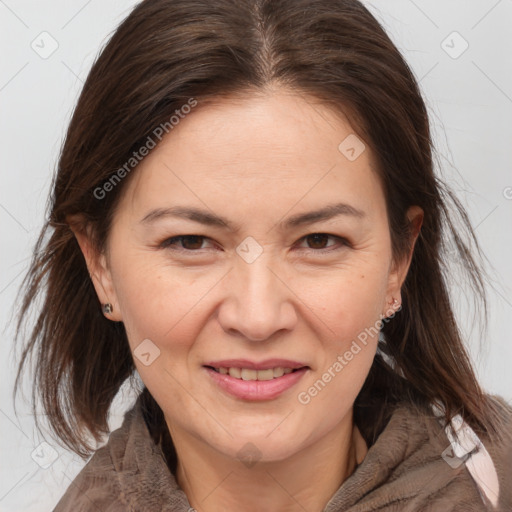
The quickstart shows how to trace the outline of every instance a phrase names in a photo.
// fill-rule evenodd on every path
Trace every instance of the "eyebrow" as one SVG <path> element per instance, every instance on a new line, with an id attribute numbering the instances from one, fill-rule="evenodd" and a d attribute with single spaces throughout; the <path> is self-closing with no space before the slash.
<path id="1" fill-rule="evenodd" d="M 143 224 L 149 224 L 161 219 L 169 217 L 187 219 L 204 225 L 223 228 L 235 232 L 240 231 L 240 226 L 223 217 L 204 210 L 193 207 L 174 206 L 167 208 L 157 208 L 152 210 L 143 217 L 140 222 Z M 345 203 L 330 204 L 318 210 L 293 215 L 286 220 L 278 223 L 278 227 L 283 230 L 300 226 L 312 224 L 320 221 L 329 220 L 335 217 L 343 215 L 353 217 L 358 219 L 362 219 L 366 216 L 365 212 L 350 205 Z"/>

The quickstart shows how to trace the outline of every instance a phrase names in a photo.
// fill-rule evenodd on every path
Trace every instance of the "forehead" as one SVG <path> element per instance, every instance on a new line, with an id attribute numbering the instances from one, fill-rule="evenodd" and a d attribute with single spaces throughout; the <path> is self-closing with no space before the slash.
<path id="1" fill-rule="evenodd" d="M 269 93 L 228 98 L 198 106 L 189 114 L 185 115 L 137 167 L 125 193 L 133 209 L 139 211 L 153 207 L 168 207 L 180 202 L 225 211 L 232 210 L 233 214 L 261 215 L 263 209 L 282 213 L 337 202 L 346 202 L 361 210 L 376 210 L 384 204 L 384 197 L 370 148 L 361 140 L 347 119 L 313 98 L 281 91 Z"/>

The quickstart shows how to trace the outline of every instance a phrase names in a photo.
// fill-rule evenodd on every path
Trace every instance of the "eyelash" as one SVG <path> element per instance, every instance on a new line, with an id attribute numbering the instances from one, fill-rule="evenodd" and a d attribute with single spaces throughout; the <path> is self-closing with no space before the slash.
<path id="1" fill-rule="evenodd" d="M 203 235 L 190 234 L 188 235 L 182 235 L 169 238 L 160 243 L 159 247 L 172 250 L 172 251 L 191 254 L 203 251 L 203 249 L 198 249 L 194 250 L 181 248 L 172 247 L 174 241 L 183 241 L 183 239 L 191 237 L 204 239 L 205 240 L 209 240 L 209 238 Z M 298 240 L 301 242 L 311 236 L 316 235 L 324 235 L 337 240 L 342 244 L 338 247 L 331 247 L 319 249 L 302 248 L 299 250 L 308 250 L 313 251 L 316 253 L 324 254 L 340 250 L 346 247 L 350 247 L 350 243 L 344 238 L 326 233 L 318 232 L 306 235 Z"/>

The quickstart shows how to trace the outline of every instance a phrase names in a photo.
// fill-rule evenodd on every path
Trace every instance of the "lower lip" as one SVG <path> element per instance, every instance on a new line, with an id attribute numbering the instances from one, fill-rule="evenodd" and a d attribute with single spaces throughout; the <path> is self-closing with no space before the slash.
<path id="1" fill-rule="evenodd" d="M 264 381 L 250 380 L 246 381 L 241 379 L 234 378 L 227 374 L 221 374 L 210 368 L 204 367 L 217 385 L 230 395 L 244 400 L 255 401 L 271 400 L 277 397 L 297 383 L 307 371 L 307 367 L 271 380 Z"/>

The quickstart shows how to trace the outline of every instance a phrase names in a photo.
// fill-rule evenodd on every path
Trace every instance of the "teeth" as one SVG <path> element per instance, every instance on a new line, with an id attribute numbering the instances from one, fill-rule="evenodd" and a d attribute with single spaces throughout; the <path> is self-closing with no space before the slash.
<path id="1" fill-rule="evenodd" d="M 283 368 L 282 367 L 278 367 L 278 368 L 273 369 L 273 377 L 280 377 L 285 373 Z M 290 368 L 289 370 L 291 370 Z"/>
<path id="2" fill-rule="evenodd" d="M 238 368 L 229 368 L 229 375 L 232 377 L 240 379 L 241 377 L 241 370 Z"/>
<path id="3" fill-rule="evenodd" d="M 230 368 L 214 368 L 221 374 L 226 375 L 228 374 L 232 377 L 246 381 L 253 380 L 265 381 L 280 377 L 286 374 L 292 373 L 293 369 L 289 368 L 277 367 L 272 369 L 258 370 L 243 368 L 238 368 L 234 367 Z"/>
<path id="4" fill-rule="evenodd" d="M 242 369 L 241 372 L 241 376 L 242 380 L 257 380 L 259 372 L 257 370 L 247 369 Z"/>

